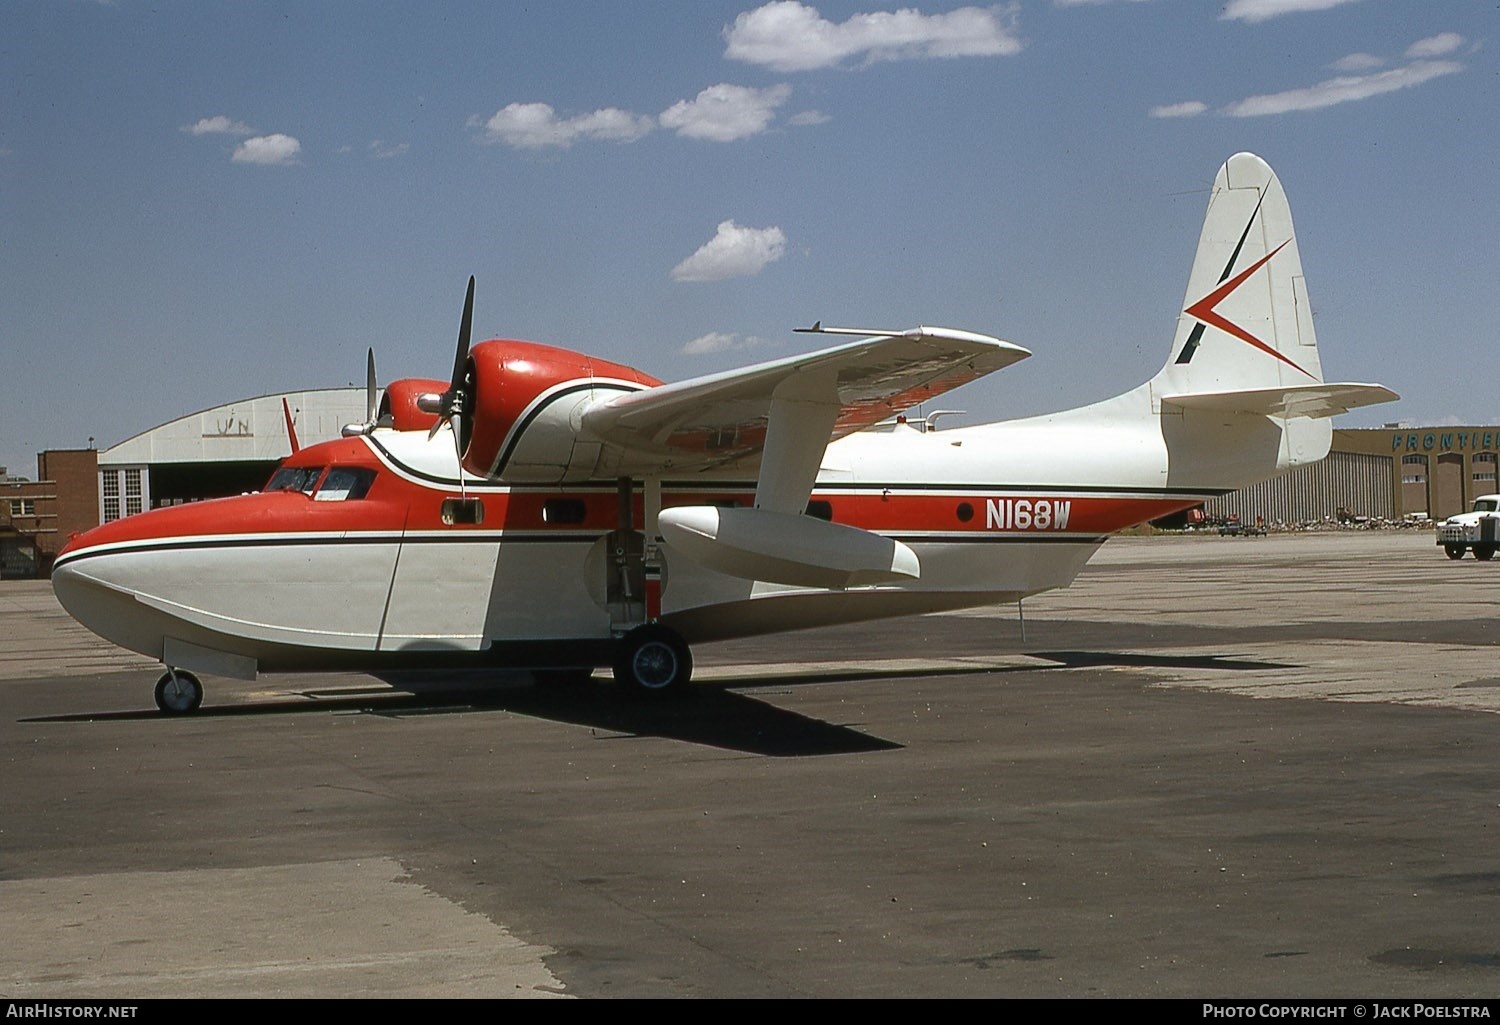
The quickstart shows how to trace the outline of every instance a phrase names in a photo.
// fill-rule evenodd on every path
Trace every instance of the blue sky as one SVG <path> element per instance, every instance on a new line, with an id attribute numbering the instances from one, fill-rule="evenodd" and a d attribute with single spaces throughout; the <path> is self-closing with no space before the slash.
<path id="1" fill-rule="evenodd" d="M 946 399 L 972 423 L 1083 404 L 1138 384 L 1164 361 L 1213 174 L 1230 153 L 1252 149 L 1276 167 L 1291 199 L 1328 377 L 1386 383 L 1404 399 L 1337 422 L 1500 423 L 1496 345 L 1500 77 L 1494 54 L 1500 11 L 1482 0 L 1031 0 L 974 6 L 950 2 L 637 2 L 457 3 L 8 0 L 0 14 L 0 465 L 29 476 L 39 448 L 108 445 L 186 412 L 253 395 L 362 381 L 365 347 L 375 347 L 381 379 L 447 374 L 467 276 L 478 276 L 475 337 L 521 337 L 593 353 L 673 380 L 815 347 L 791 329 L 813 322 L 900 328 L 928 322 L 994 334 L 1032 348 L 1034 358 Z"/>

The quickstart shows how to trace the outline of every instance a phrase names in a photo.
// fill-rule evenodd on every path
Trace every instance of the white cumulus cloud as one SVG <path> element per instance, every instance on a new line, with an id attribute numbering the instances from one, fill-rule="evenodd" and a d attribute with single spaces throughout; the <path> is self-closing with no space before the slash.
<path id="1" fill-rule="evenodd" d="M 1207 110 L 1207 104 L 1200 101 L 1186 101 L 1178 103 L 1153 107 L 1148 114 L 1154 118 L 1180 118 L 1197 116 Z"/>
<path id="2" fill-rule="evenodd" d="M 1445 56 L 1458 50 L 1464 44 L 1464 36 L 1453 32 L 1446 32 L 1417 41 L 1408 48 L 1405 55 L 1409 58 L 1422 59 Z"/>
<path id="3" fill-rule="evenodd" d="M 1439 77 L 1464 70 L 1464 64 L 1450 61 L 1416 61 L 1406 66 L 1365 75 L 1336 77 L 1309 87 L 1249 97 L 1231 104 L 1224 109 L 1225 114 L 1236 117 L 1250 117 L 1319 109 L 1346 102 L 1354 101 L 1418 85 Z"/>
<path id="4" fill-rule="evenodd" d="M 776 111 L 790 96 L 791 88 L 785 84 L 759 89 L 721 83 L 702 90 L 695 99 L 679 101 L 660 115 L 660 124 L 684 137 L 719 142 L 730 142 L 758 134 L 766 130 Z"/>
<path id="5" fill-rule="evenodd" d="M 794 0 L 775 0 L 751 11 L 743 12 L 724 31 L 727 58 L 787 72 L 833 67 L 855 57 L 867 63 L 910 59 L 1013 55 L 1023 48 L 1016 27 L 1019 5 L 1014 2 L 987 8 L 966 7 L 939 14 L 925 14 L 914 8 L 856 14 L 838 24 L 825 19 L 816 8 Z"/>
<path id="6" fill-rule="evenodd" d="M 1222 20 L 1240 20 L 1251 24 L 1261 22 L 1285 14 L 1327 10 L 1358 0 L 1229 0 L 1220 16 Z"/>
<path id="7" fill-rule="evenodd" d="M 288 165 L 295 164 L 302 145 L 296 138 L 279 133 L 245 139 L 235 150 L 232 156 L 233 162 L 263 165 Z"/>
<path id="8" fill-rule="evenodd" d="M 196 136 L 208 134 L 224 134 L 246 136 L 255 134 L 255 129 L 241 122 L 235 121 L 224 115 L 220 115 L 212 117 L 203 118 L 191 125 L 181 127 L 183 131 Z"/>
<path id="9" fill-rule="evenodd" d="M 788 119 L 788 123 L 797 126 L 814 126 L 826 123 L 831 120 L 831 116 L 819 110 L 811 109 L 799 113 Z"/>
<path id="10" fill-rule="evenodd" d="M 680 350 L 683 355 L 706 355 L 738 350 L 761 348 L 766 342 L 756 336 L 742 336 L 736 333 L 716 332 L 709 332 L 684 344 Z"/>
<path id="11" fill-rule="evenodd" d="M 655 125 L 651 118 L 611 107 L 564 119 L 558 117 L 554 108 L 545 103 L 510 103 L 483 124 L 483 139 L 490 142 L 502 142 L 515 148 L 536 149 L 551 147 L 567 148 L 580 139 L 632 142 L 650 133 Z"/>
<path id="12" fill-rule="evenodd" d="M 719 223 L 714 237 L 671 270 L 670 279 L 679 282 L 709 282 L 754 275 L 784 255 L 786 244 L 785 234 L 779 227 L 757 228 L 740 227 L 732 219 Z"/>
<path id="13" fill-rule="evenodd" d="M 1334 62 L 1331 66 L 1334 70 L 1349 72 L 1360 72 L 1369 71 L 1384 65 L 1386 61 L 1380 57 L 1360 52 L 1347 55 Z"/>

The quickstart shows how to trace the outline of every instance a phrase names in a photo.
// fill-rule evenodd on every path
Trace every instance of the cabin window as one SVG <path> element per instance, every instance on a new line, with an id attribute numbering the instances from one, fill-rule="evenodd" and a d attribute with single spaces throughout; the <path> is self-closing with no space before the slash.
<path id="1" fill-rule="evenodd" d="M 336 466 L 331 468 L 314 495 L 316 501 L 333 501 L 356 500 L 364 498 L 370 489 L 377 475 L 375 470 L 363 467 L 344 467 Z"/>
<path id="2" fill-rule="evenodd" d="M 805 511 L 807 516 L 826 521 L 832 521 L 833 515 L 832 507 L 830 502 L 823 500 L 814 500 L 809 502 Z"/>
<path id="3" fill-rule="evenodd" d="M 967 523 L 973 519 L 974 513 L 974 509 L 971 503 L 963 502 L 956 507 L 956 514 L 957 518 L 960 522 Z"/>
<path id="4" fill-rule="evenodd" d="M 323 471 L 323 467 L 283 467 L 277 469 L 265 488 L 267 492 L 280 491 L 300 491 L 306 494 L 312 494 L 316 484 Z"/>
<path id="5" fill-rule="evenodd" d="M 543 522 L 549 525 L 581 525 L 586 519 L 586 502 L 578 499 L 552 499 L 544 502 L 542 513 Z"/>
<path id="6" fill-rule="evenodd" d="M 482 500 L 477 498 L 460 499 L 450 498 L 442 501 L 441 512 L 442 523 L 449 525 L 478 525 L 484 522 L 484 508 Z"/>

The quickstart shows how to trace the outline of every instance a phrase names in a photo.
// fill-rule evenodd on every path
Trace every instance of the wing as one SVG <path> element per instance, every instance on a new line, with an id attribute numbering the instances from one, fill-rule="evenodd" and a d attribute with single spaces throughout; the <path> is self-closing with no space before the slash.
<path id="1" fill-rule="evenodd" d="M 858 340 L 819 351 L 613 397 L 587 409 L 582 415 L 582 433 L 609 449 L 611 466 L 622 475 L 649 476 L 700 472 L 729 465 L 745 473 L 759 469 L 763 488 L 767 480 L 767 465 L 801 495 L 776 504 L 801 512 L 827 443 L 1027 357 L 1030 351 L 996 338 L 959 330 L 925 327 L 900 332 L 814 327 L 816 333 L 854 335 Z"/>

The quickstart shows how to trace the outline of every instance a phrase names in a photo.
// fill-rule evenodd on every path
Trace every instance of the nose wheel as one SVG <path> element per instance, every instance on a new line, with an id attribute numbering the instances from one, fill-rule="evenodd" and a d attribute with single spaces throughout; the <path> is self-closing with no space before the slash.
<path id="1" fill-rule="evenodd" d="M 612 669 L 616 682 L 633 694 L 658 695 L 680 691 L 690 680 L 692 669 L 692 658 L 687 643 L 675 632 L 656 623 L 636 627 L 619 640 Z"/>
<path id="2" fill-rule="evenodd" d="M 202 702 L 203 688 L 198 678 L 190 672 L 169 667 L 156 683 L 154 693 L 156 705 L 164 715 L 181 715 L 188 714 L 198 709 Z"/>

